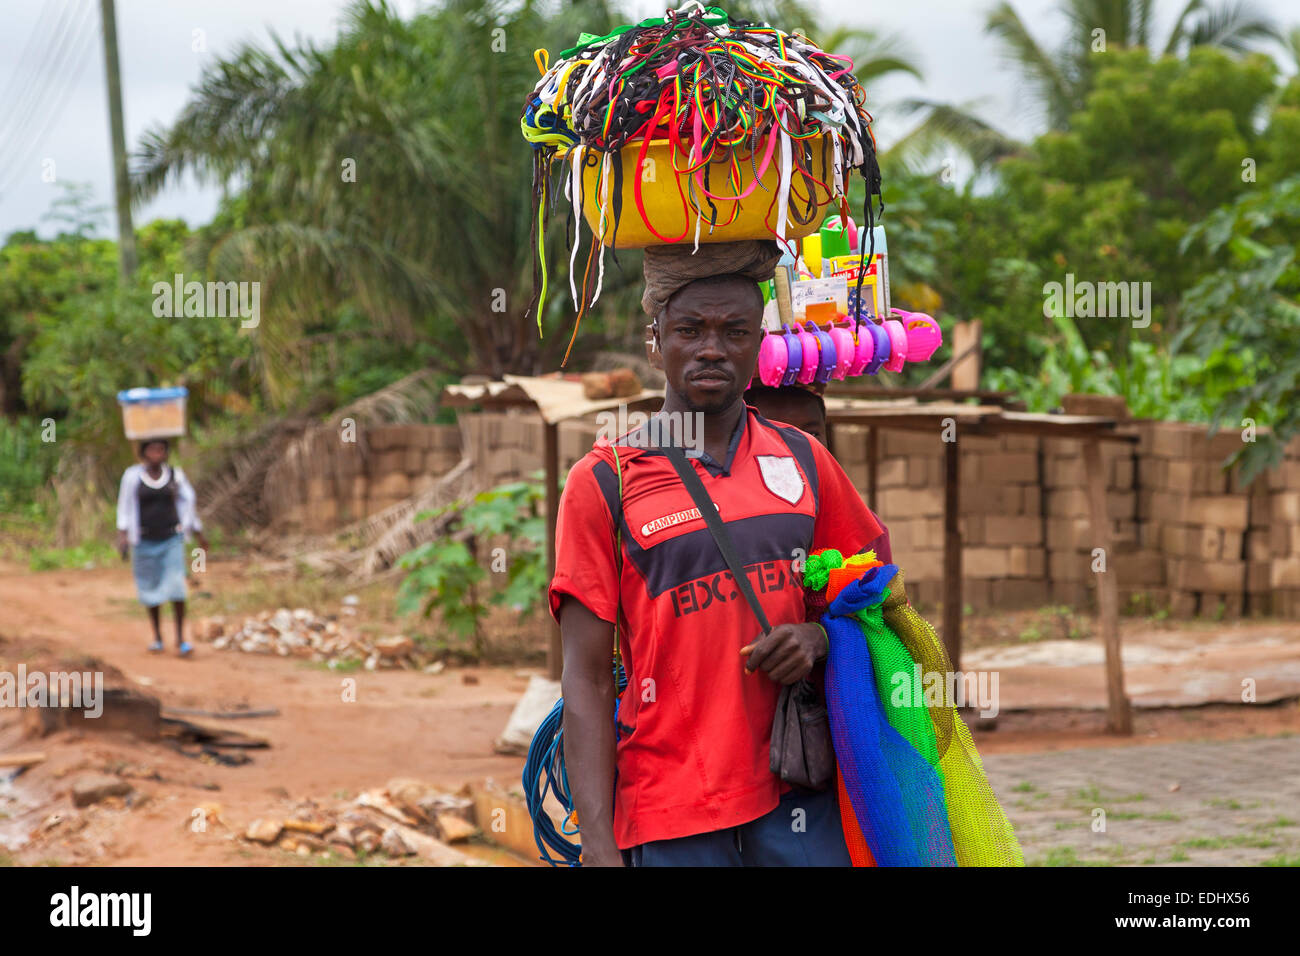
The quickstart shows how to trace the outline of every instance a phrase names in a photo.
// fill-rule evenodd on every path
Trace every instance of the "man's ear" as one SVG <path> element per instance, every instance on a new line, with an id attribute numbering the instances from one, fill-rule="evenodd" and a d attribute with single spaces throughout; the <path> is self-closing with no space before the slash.
<path id="1" fill-rule="evenodd" d="M 658 334 L 657 325 L 653 323 L 646 325 L 646 339 L 645 344 L 648 363 L 652 368 L 662 371 L 664 367 Z"/>

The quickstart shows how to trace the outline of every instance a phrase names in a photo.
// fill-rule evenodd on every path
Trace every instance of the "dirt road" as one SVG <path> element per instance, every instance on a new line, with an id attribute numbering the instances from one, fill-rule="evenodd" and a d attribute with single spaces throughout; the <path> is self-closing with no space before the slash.
<path id="1" fill-rule="evenodd" d="M 382 787 L 393 777 L 411 777 L 451 789 L 489 776 L 508 784 L 517 781 L 523 760 L 493 755 L 491 746 L 527 681 L 511 669 L 459 669 L 436 675 L 402 671 L 339 673 L 279 657 L 215 652 L 200 644 L 191 660 L 176 658 L 166 626 L 167 655 L 148 654 L 148 626 L 126 568 L 34 573 L 12 565 L 0 567 L 0 639 L 43 643 L 70 655 L 95 657 L 121 670 L 129 683 L 160 698 L 164 706 L 219 711 L 241 708 L 278 708 L 279 717 L 229 722 L 272 739 L 271 749 L 252 751 L 253 762 L 237 768 L 197 762 L 159 744 L 142 743 L 122 735 L 87 735 L 78 740 L 65 731 L 38 742 L 21 739 L 20 714 L 0 710 L 0 751 L 41 748 L 51 754 L 48 762 L 27 772 L 13 784 L 14 793 L 34 802 L 67 788 L 72 769 L 125 764 L 154 771 L 173 783 L 137 780 L 137 788 L 153 797 L 141 808 L 124 811 L 106 835 L 102 857 L 90 839 L 90 861 L 121 864 L 250 863 L 250 850 L 224 838 L 220 825 L 198 834 L 192 831 L 193 809 L 204 803 L 220 804 L 222 818 L 238 833 L 254 818 L 303 800 Z M 70 846 L 42 845 L 14 853 L 22 861 L 82 862 L 75 839 Z M 9 807 L 9 819 L 0 819 L 0 850 L 7 834 L 29 827 L 31 814 Z M 210 564 L 208 587 L 221 588 L 224 567 L 220 561 Z M 345 701 L 345 681 L 355 681 L 355 701 Z M 214 783 L 220 790 L 199 789 Z"/>

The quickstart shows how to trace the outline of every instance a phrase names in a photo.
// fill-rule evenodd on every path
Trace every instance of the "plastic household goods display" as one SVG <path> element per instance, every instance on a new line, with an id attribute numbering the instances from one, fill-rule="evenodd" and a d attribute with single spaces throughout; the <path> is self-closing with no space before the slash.
<path id="1" fill-rule="evenodd" d="M 847 844 L 855 865 L 1020 866 L 1024 858 L 1012 829 L 989 784 L 969 732 L 950 700 L 936 701 L 916 684 L 921 675 L 951 675 L 951 664 L 935 632 L 907 602 L 901 570 L 860 555 L 844 560 L 839 552 L 829 549 L 808 556 L 804 585 L 815 597 L 809 604 L 826 607 L 821 619 L 831 643 L 826 672 L 826 697 L 838 765 L 841 816 Z"/>
<path id="2" fill-rule="evenodd" d="M 148 388 L 141 387 L 119 392 L 117 398 L 122 410 L 125 435 L 130 440 L 141 440 L 182 436 L 185 432 L 187 389 L 183 387 L 165 388 Z"/>
<path id="3" fill-rule="evenodd" d="M 778 329 L 765 329 L 760 347 L 760 355 L 753 381 L 774 387 L 793 384 L 825 384 L 832 380 L 845 380 L 862 375 L 874 375 L 882 368 L 891 371 L 901 371 L 905 362 L 928 361 L 942 343 L 942 333 L 936 320 L 927 315 L 894 309 L 890 319 L 882 324 L 867 318 L 852 319 L 842 312 L 822 324 L 811 321 L 784 324 Z"/>
<path id="4" fill-rule="evenodd" d="M 852 59 L 824 51 L 806 37 L 737 18 L 693 0 L 680 8 L 600 36 L 584 34 L 552 63 L 546 50 L 535 51 L 541 79 L 524 101 L 521 132 L 533 149 L 534 294 L 528 314 L 536 314 L 539 332 L 547 291 L 545 232 L 559 191 L 571 202 L 570 289 L 579 320 L 600 295 L 606 250 L 688 242 L 693 244 L 774 238 L 783 244 L 816 231 L 828 207 L 848 217 L 849 174 L 857 169 L 866 181 L 864 217 L 870 229 L 882 184 L 864 89 L 852 72 Z M 593 234 L 584 269 L 577 266 L 581 224 L 585 217 Z"/>

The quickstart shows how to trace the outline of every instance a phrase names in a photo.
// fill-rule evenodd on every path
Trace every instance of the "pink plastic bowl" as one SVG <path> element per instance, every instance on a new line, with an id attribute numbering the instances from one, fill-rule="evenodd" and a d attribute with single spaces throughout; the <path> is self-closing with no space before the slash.
<path id="1" fill-rule="evenodd" d="M 810 384 L 815 380 L 820 359 L 820 347 L 816 336 L 810 332 L 802 329 L 797 333 L 800 340 L 802 349 L 802 368 L 797 380 L 800 384 Z"/>
<path id="2" fill-rule="evenodd" d="M 830 329 L 830 335 L 835 346 L 837 361 L 831 377 L 836 380 L 841 380 L 845 379 L 856 358 L 856 345 L 852 333 L 845 327 L 835 326 Z"/>
<path id="3" fill-rule="evenodd" d="M 848 371 L 850 377 L 861 375 L 874 356 L 874 339 L 864 324 L 864 320 L 859 320 L 855 328 L 856 342 L 853 360 Z"/>
<path id="4" fill-rule="evenodd" d="M 759 378 L 762 384 L 772 387 L 779 387 L 786 372 L 788 360 L 788 352 L 785 340 L 781 335 L 769 333 L 763 336 L 758 363 Z"/>
<path id="5" fill-rule="evenodd" d="M 885 370 L 896 372 L 901 371 L 908 355 L 908 341 L 906 331 L 902 323 L 895 319 L 889 319 L 882 323 L 883 327 L 889 337 L 891 349 L 889 358 L 884 365 Z"/>

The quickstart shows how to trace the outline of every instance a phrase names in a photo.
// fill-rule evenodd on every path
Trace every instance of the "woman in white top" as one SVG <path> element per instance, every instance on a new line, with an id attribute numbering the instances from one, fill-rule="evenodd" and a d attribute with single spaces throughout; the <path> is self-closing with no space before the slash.
<path id="1" fill-rule="evenodd" d="M 167 464 L 169 443 L 161 438 L 142 441 L 138 449 L 141 463 L 128 467 L 122 476 L 117 507 L 117 547 L 124 560 L 130 548 L 133 573 L 140 602 L 147 608 L 155 637 L 150 650 L 156 652 L 164 650 L 160 629 L 160 606 L 169 601 L 173 604 L 178 652 L 185 657 L 191 653 L 192 645 L 183 638 L 186 594 L 186 565 L 185 542 L 193 531 L 200 545 L 206 552 L 208 544 L 195 508 L 195 492 L 182 471 Z"/>

